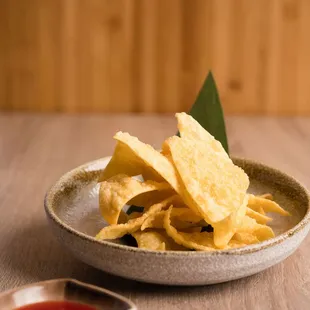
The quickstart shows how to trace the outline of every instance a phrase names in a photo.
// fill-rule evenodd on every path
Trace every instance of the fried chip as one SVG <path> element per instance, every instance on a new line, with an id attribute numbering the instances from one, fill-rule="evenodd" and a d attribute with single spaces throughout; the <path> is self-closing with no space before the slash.
<path id="1" fill-rule="evenodd" d="M 198 245 L 207 246 L 207 247 L 211 247 L 215 250 L 217 249 L 216 248 L 213 241 L 212 234 L 214 233 L 202 232 L 190 232 L 192 233 L 179 232 L 179 233 L 185 240 L 193 242 Z M 237 240 L 230 240 L 229 244 L 224 248 L 228 249 L 240 247 L 246 245 L 244 242 L 240 242 Z"/>
<path id="2" fill-rule="evenodd" d="M 262 224 L 266 224 L 271 221 L 272 221 L 272 218 L 269 217 L 262 214 L 261 213 L 261 212 L 254 211 L 253 209 L 249 208 L 248 207 L 246 211 L 246 215 L 247 215 L 252 218 L 256 220 L 257 223 Z"/>
<path id="3" fill-rule="evenodd" d="M 133 236 L 136 240 L 139 248 L 141 248 L 153 250 L 170 250 L 181 251 L 188 250 L 184 247 L 179 245 L 173 241 L 173 239 L 168 236 L 165 231 L 158 231 L 153 230 L 149 231 L 138 231 L 132 234 Z"/>
<path id="4" fill-rule="evenodd" d="M 109 226 L 104 227 L 96 236 L 96 240 L 100 240 L 115 239 L 120 238 L 127 234 L 131 234 L 135 232 L 140 229 L 144 221 L 147 217 L 157 213 L 158 212 L 159 212 L 164 208 L 171 204 L 175 198 L 174 196 L 170 197 L 163 201 L 150 207 L 150 209 L 139 217 L 134 219 L 129 220 L 127 223 L 123 224 L 113 224 Z"/>
<path id="5" fill-rule="evenodd" d="M 165 212 L 164 221 L 164 227 L 168 235 L 169 236 L 178 244 L 187 248 L 192 249 L 203 251 L 214 251 L 215 249 L 209 245 L 213 243 L 213 242 L 211 237 L 205 234 L 207 238 L 205 239 L 208 239 L 204 242 L 209 244 L 207 245 L 198 244 L 190 240 L 190 239 L 189 235 L 185 233 L 179 233 L 171 224 L 170 216 L 171 216 L 172 207 L 171 205 L 167 212 Z"/>
<path id="6" fill-rule="evenodd" d="M 267 194 L 260 195 L 258 196 L 265 199 L 272 200 L 274 199 L 272 194 L 270 193 L 265 193 Z"/>
<path id="7" fill-rule="evenodd" d="M 274 200 L 274 198 L 272 194 L 270 193 L 265 193 L 267 194 L 258 195 L 258 197 L 270 200 Z M 257 206 L 255 209 L 255 211 L 263 215 L 265 215 L 265 211 L 264 210 L 261 206 Z"/>
<path id="8" fill-rule="evenodd" d="M 180 188 L 179 181 L 177 177 L 175 169 L 171 162 L 163 155 L 157 151 L 151 146 L 142 142 L 137 138 L 130 135 L 127 133 L 119 132 L 113 137 L 117 140 L 121 142 L 127 146 L 135 155 L 137 157 L 150 169 L 156 174 L 160 176 L 162 179 L 167 181 L 178 194 L 180 192 Z"/>
<path id="9" fill-rule="evenodd" d="M 218 248 L 225 248 L 235 232 L 235 227 L 245 214 L 246 191 L 248 187 L 249 183 L 248 177 L 241 168 L 235 166 L 220 143 L 211 135 L 194 119 L 185 113 L 177 113 L 178 127 L 182 139 L 173 137 L 166 141 L 163 146 L 164 154 L 170 152 L 174 163 L 179 173 L 189 195 L 196 207 L 204 217 L 206 221 L 214 226 L 214 242 Z M 183 160 L 184 153 L 188 156 Z M 193 140 L 189 143 L 185 141 Z M 183 139 L 183 143 L 179 142 Z M 203 169 L 199 168 L 203 165 Z"/>
<path id="10" fill-rule="evenodd" d="M 174 207 L 171 212 L 172 219 L 172 223 L 176 225 L 178 225 L 179 221 L 181 224 L 182 222 L 187 223 L 198 223 L 202 221 L 203 220 L 201 216 L 196 214 L 192 209 L 188 208 L 182 208 L 180 207 L 176 208 Z"/>
<path id="11" fill-rule="evenodd" d="M 248 207 L 254 210 L 255 211 L 259 210 L 260 206 L 266 213 L 271 212 L 278 213 L 283 216 L 288 216 L 291 214 L 290 213 L 282 208 L 275 202 L 271 200 L 249 194 L 249 196 Z"/>
<path id="12" fill-rule="evenodd" d="M 130 205 L 139 206 L 143 206 L 145 211 L 151 206 L 162 201 L 167 198 L 172 196 L 175 195 L 175 191 L 167 184 L 166 183 L 166 188 L 158 191 L 153 191 L 145 192 L 137 196 L 130 200 L 127 204 Z M 151 182 L 149 179 L 148 181 L 144 181 L 147 183 Z M 162 181 L 161 184 L 163 183 Z"/>
<path id="13" fill-rule="evenodd" d="M 258 238 L 254 235 L 250 233 L 244 232 L 239 232 L 235 233 L 232 240 L 235 240 L 244 244 L 250 245 L 248 244 L 254 244 L 259 242 Z"/>
<path id="14" fill-rule="evenodd" d="M 171 207 L 165 212 L 164 222 L 164 226 L 168 235 L 177 243 L 187 248 L 202 251 L 212 251 L 216 250 L 213 240 L 213 233 L 205 232 L 194 232 L 190 233 L 182 232 L 177 231 L 171 224 L 170 218 L 173 206 L 169 206 Z M 244 246 L 244 244 L 235 240 L 229 244 L 226 248 L 233 248 L 237 247 Z"/>
<path id="15" fill-rule="evenodd" d="M 131 149 L 127 144 L 117 140 L 117 143 L 112 157 L 105 169 L 102 172 L 99 178 L 99 182 L 106 180 L 118 174 L 125 174 L 131 176 L 141 175 L 145 178 L 143 179 L 162 180 L 155 172 L 150 170 L 141 159 Z"/>
<path id="16" fill-rule="evenodd" d="M 135 219 L 139 217 L 144 213 L 140 212 L 133 212 L 129 215 L 128 216 L 128 220 Z"/>
<path id="17" fill-rule="evenodd" d="M 195 214 L 191 209 L 187 208 L 174 208 L 172 209 L 171 218 L 172 224 L 175 228 L 180 229 L 184 229 L 189 228 L 195 226 L 201 221 L 201 217 Z M 141 227 L 142 231 L 148 228 L 163 228 L 163 223 L 164 219 L 165 211 L 162 211 L 150 216 L 146 219 Z"/>
<path id="18" fill-rule="evenodd" d="M 254 233 L 256 237 L 257 237 L 260 242 L 267 240 L 268 240 L 275 237 L 275 235 L 271 227 L 264 225 L 258 224 L 256 225 L 261 225 L 255 229 Z"/>
<path id="19" fill-rule="evenodd" d="M 141 248 L 153 250 L 159 250 L 163 251 L 166 250 L 165 238 L 158 232 L 154 231 L 150 231 L 144 232 L 138 231 L 132 234 L 132 235 L 136 240 L 139 248 Z"/>
<path id="20" fill-rule="evenodd" d="M 181 232 L 188 233 L 200 233 L 202 229 L 202 227 L 200 226 L 193 226 L 195 227 L 191 227 L 178 230 Z"/>
<path id="21" fill-rule="evenodd" d="M 178 122 L 178 127 L 181 137 L 187 139 L 197 141 L 202 141 L 207 144 L 209 148 L 211 148 L 213 152 L 216 152 L 218 156 L 228 159 L 229 157 L 219 141 L 218 141 L 207 131 L 191 116 L 183 112 L 184 113 L 176 113 L 176 117 Z M 167 147 L 163 147 L 163 150 L 167 151 Z"/>
<path id="22" fill-rule="evenodd" d="M 219 222 L 212 224 L 214 231 L 214 243 L 216 247 L 222 249 L 226 248 L 231 239 L 235 233 L 237 228 L 241 223 L 246 213 L 246 206 L 248 201 L 248 197 L 249 196 L 245 195 L 244 200 L 240 208 L 233 212 L 233 213 L 223 220 Z"/>
<path id="23" fill-rule="evenodd" d="M 117 224 L 120 212 L 125 205 L 135 197 L 144 193 L 152 191 L 169 190 L 170 186 L 165 182 L 159 183 L 151 180 L 143 182 L 137 180 L 133 178 L 126 175 L 119 174 L 107 180 L 100 183 L 99 198 L 99 207 L 102 215 L 105 220 L 110 224 Z"/>
<path id="24" fill-rule="evenodd" d="M 264 210 L 261 206 L 257 207 L 256 213 L 257 212 L 261 214 L 264 215 L 266 214 Z"/>
<path id="25" fill-rule="evenodd" d="M 241 168 L 235 166 L 228 156 L 219 156 L 219 152 L 214 150 L 207 142 L 189 140 L 175 136 L 166 140 L 166 144 L 169 148 L 173 162 L 177 170 L 184 187 L 185 191 L 180 194 L 188 206 L 193 208 L 194 211 L 198 210 L 205 220 L 212 225 L 217 222 L 221 221 L 240 208 L 244 200 L 249 183 L 248 177 Z"/>
<path id="26" fill-rule="evenodd" d="M 163 221 L 165 213 L 165 211 L 161 211 L 148 217 L 143 223 L 141 227 L 141 231 L 143 231 L 146 229 L 150 228 L 154 228 L 158 229 L 163 228 Z"/>
<path id="27" fill-rule="evenodd" d="M 128 133 L 119 132 L 113 137 L 117 140 L 127 145 L 133 153 L 143 161 L 146 166 L 150 168 L 158 177 L 158 175 L 164 180 L 171 185 L 171 186 L 182 198 L 184 201 L 184 197 L 181 194 L 185 192 L 185 188 L 182 183 L 170 158 L 165 156 L 159 152 L 149 145 L 142 142 L 137 138 L 129 135 Z M 199 214 L 198 210 L 193 206 L 189 206 L 198 214 Z"/>
<path id="28" fill-rule="evenodd" d="M 271 227 L 265 225 L 259 224 L 253 219 L 246 215 L 243 219 L 236 232 L 239 233 L 249 233 L 257 237 L 258 240 L 261 241 L 267 240 L 274 237 L 275 236 L 273 231 Z"/>

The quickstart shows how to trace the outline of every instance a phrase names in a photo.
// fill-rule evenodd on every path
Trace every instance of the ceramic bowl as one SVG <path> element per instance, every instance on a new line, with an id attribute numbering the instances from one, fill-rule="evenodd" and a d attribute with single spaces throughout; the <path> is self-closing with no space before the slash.
<path id="1" fill-rule="evenodd" d="M 51 301 L 67 301 L 80 303 L 94 307 L 99 310 L 109 309 L 128 310 L 135 310 L 137 309 L 133 303 L 126 298 L 110 291 L 90 284 L 83 283 L 73 279 L 56 279 L 47 281 L 34 283 L 29 285 L 13 289 L 0 294 L 0 310 L 10 310 L 25 306 L 32 304 Z"/>
<path id="2" fill-rule="evenodd" d="M 141 249 L 111 241 L 97 241 L 94 237 L 99 230 L 106 225 L 98 210 L 98 186 L 97 182 L 100 172 L 109 162 L 110 156 L 81 166 L 65 174 L 48 192 L 45 199 L 45 209 L 50 224 L 59 241 L 79 259 L 90 265 L 107 272 L 120 276 L 140 281 L 170 285 L 200 285 L 217 283 L 237 279 L 257 273 L 282 261 L 294 252 L 308 233 L 310 213 L 309 208 L 309 197 L 306 189 L 293 178 L 284 173 L 263 164 L 243 159 L 234 159 L 235 164 L 243 168 L 249 176 L 250 182 L 249 192 L 255 194 L 272 193 L 276 202 L 293 215 L 289 217 L 273 215 L 272 227 L 277 237 L 257 244 L 235 249 L 208 252 L 190 251 L 186 252 L 168 251 L 154 251 Z"/>

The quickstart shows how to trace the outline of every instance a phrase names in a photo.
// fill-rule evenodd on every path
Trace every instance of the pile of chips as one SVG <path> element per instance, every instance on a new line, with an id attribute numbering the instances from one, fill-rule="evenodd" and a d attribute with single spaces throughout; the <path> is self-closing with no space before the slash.
<path id="1" fill-rule="evenodd" d="M 274 237 L 273 230 L 266 224 L 272 220 L 266 213 L 275 212 L 285 216 L 290 214 L 272 200 L 272 195 L 255 196 L 247 193 L 249 179 L 246 173 L 239 167 L 234 164 L 219 142 L 211 135 L 194 119 L 185 113 L 176 114 L 180 136 L 173 136 L 164 141 L 161 151 L 155 150 L 152 146 L 145 144 L 127 133 L 119 132 L 114 136 L 117 143 L 112 159 L 102 173 L 100 177 L 99 205 L 102 216 L 109 225 L 103 228 L 96 236 L 97 240 L 114 239 L 120 238 L 127 234 L 131 235 L 136 239 L 138 247 L 153 250 L 193 250 L 212 251 L 220 249 L 230 249 L 260 242 Z M 128 205 L 142 206 L 142 212 L 134 212 L 129 215 L 122 209 Z"/>

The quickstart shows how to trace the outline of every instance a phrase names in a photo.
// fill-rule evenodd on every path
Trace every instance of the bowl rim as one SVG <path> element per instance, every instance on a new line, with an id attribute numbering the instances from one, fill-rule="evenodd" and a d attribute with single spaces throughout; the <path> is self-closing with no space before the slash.
<path id="1" fill-rule="evenodd" d="M 47 192 L 44 199 L 44 205 L 45 211 L 49 219 L 56 223 L 60 228 L 73 235 L 86 241 L 117 250 L 138 253 L 141 255 L 172 256 L 180 257 L 188 256 L 193 257 L 210 256 L 237 255 L 250 254 L 276 245 L 283 242 L 288 239 L 293 237 L 296 233 L 304 229 L 310 223 L 310 195 L 307 189 L 298 181 L 293 177 L 276 168 L 273 168 L 267 165 L 257 161 L 240 157 L 232 157 L 232 161 L 241 161 L 251 165 L 255 165 L 262 168 L 266 168 L 274 173 L 279 174 L 295 183 L 299 186 L 306 196 L 308 201 L 307 210 L 303 218 L 294 226 L 280 235 L 265 241 L 259 243 L 238 248 L 220 250 L 220 249 L 208 252 L 209 251 L 159 251 L 137 248 L 126 245 L 114 243 L 103 240 L 98 240 L 87 234 L 81 232 L 73 228 L 69 225 L 63 222 L 56 214 L 53 209 L 54 200 L 57 193 L 63 189 L 65 184 L 75 176 L 83 172 L 89 172 L 98 170 L 99 169 L 90 169 L 101 163 L 108 162 L 111 158 L 111 156 L 107 156 L 102 158 L 85 163 L 69 171 L 60 177 L 56 182 Z"/>
<path id="2" fill-rule="evenodd" d="M 11 295 L 15 293 L 35 286 L 42 286 L 51 284 L 56 283 L 73 283 L 81 287 L 88 288 L 95 291 L 102 293 L 100 294 L 105 294 L 122 301 L 132 308 L 129 309 L 132 310 L 137 310 L 136 305 L 130 300 L 126 297 L 117 293 L 96 285 L 80 281 L 73 278 L 60 278 L 56 279 L 52 279 L 43 281 L 35 282 L 24 285 L 9 289 L 0 293 L 0 301 L 1 303 L 1 299 Z M 44 301 L 49 301 L 50 299 L 48 298 Z M 66 301 L 66 298 L 62 299 Z M 29 305 L 28 303 L 24 305 Z M 20 306 L 23 307 L 23 305 Z"/>

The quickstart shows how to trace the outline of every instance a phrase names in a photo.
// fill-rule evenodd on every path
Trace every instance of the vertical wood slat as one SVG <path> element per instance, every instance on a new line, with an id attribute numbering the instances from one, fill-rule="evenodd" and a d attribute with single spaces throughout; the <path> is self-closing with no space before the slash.
<path id="1" fill-rule="evenodd" d="M 310 20 L 310 2 L 307 0 L 300 1 L 299 16 L 299 40 L 297 50 L 297 91 L 296 89 L 297 96 L 296 100 L 298 103 L 295 113 L 302 115 L 305 114 L 310 114 L 310 60 L 309 62 L 310 54 L 310 42 L 309 38 Z"/>
<path id="2" fill-rule="evenodd" d="M 212 8 L 215 1 L 205 0 L 192 1 L 183 0 L 182 43 L 182 71 L 183 75 L 181 99 L 180 110 L 188 110 L 194 101 L 209 69 L 212 68 L 211 60 L 212 54 L 212 20 L 213 12 Z"/>
<path id="3" fill-rule="evenodd" d="M 310 26 L 310 5 L 308 0 L 156 0 L 1 0 L 0 5 L 0 110 L 11 110 L 85 112 L 157 112 L 161 113 L 187 110 L 194 100 L 209 68 L 214 72 L 224 107 L 227 113 L 234 114 L 310 115 L 310 44 L 308 31 Z"/>
<path id="4" fill-rule="evenodd" d="M 8 3 L 0 3 L 0 101 L 0 107 L 5 110 L 10 109 L 10 104 L 11 100 L 8 96 L 8 77 L 5 73 L 9 70 L 7 69 L 8 63 L 8 55 L 7 57 L 8 46 L 7 48 L 8 42 L 7 38 L 8 36 L 8 18 L 7 14 L 8 8 Z"/>
<path id="5" fill-rule="evenodd" d="M 173 112 L 178 110 L 180 99 L 181 62 L 181 2 L 178 0 L 172 0 L 170 1 L 159 1 L 157 20 L 158 27 L 157 42 L 158 42 L 156 51 L 157 53 L 157 82 L 158 88 L 157 101 L 156 105 L 159 112 Z"/>
<path id="6" fill-rule="evenodd" d="M 2 1 L 1 6 L 5 5 L 5 12 L 2 12 L 8 20 L 5 38 L 7 42 L 6 47 L 6 70 L 0 73 L 5 75 L 7 83 L 0 87 L 6 87 L 7 94 L 7 98 L 1 99 L 0 102 L 2 102 L 6 99 L 11 109 L 22 110 L 31 110 L 33 106 L 39 109 L 38 94 L 39 81 L 38 74 L 40 70 L 38 59 L 39 55 L 38 32 L 38 1 L 32 0 L 27 2 L 15 0 L 11 1 Z"/>
<path id="7" fill-rule="evenodd" d="M 291 114 L 295 109 L 293 102 L 297 99 L 297 61 L 298 51 L 299 37 L 299 33 L 300 3 L 293 0 L 288 0 L 283 3 L 281 10 L 282 10 L 282 22 L 281 47 L 280 64 L 281 62 L 280 71 L 280 87 L 279 91 L 280 95 L 281 109 L 284 113 Z"/>
<path id="8" fill-rule="evenodd" d="M 60 89 L 62 97 L 61 104 L 65 106 L 65 108 L 69 113 L 78 110 L 78 88 L 77 81 L 78 77 L 83 78 L 82 74 L 78 73 L 78 61 L 80 60 L 77 55 L 80 49 L 83 45 L 78 44 L 78 30 L 77 26 L 79 22 L 78 17 L 78 3 L 74 0 L 67 0 L 62 2 L 60 18 L 61 27 L 60 32 L 60 43 L 58 47 L 60 48 L 60 80 L 61 82 Z"/>
<path id="9" fill-rule="evenodd" d="M 136 59 L 136 64 L 139 69 L 139 82 L 136 90 L 139 94 L 139 111 L 150 112 L 155 112 L 156 110 L 157 94 L 158 96 L 157 87 L 156 53 L 157 39 L 157 31 L 158 27 L 157 23 L 158 5 L 158 0 L 150 0 L 147 2 L 142 0 L 138 0 L 139 8 L 137 16 L 139 20 L 138 27 L 136 30 L 139 34 L 138 40 L 141 40 L 140 60 Z"/>
<path id="10" fill-rule="evenodd" d="M 59 78 L 61 74 L 59 62 L 60 60 L 60 56 L 58 47 L 60 43 L 60 39 L 59 34 L 61 30 L 58 24 L 54 22 L 58 17 L 61 9 L 59 0 L 47 0 L 37 7 L 38 9 L 38 14 L 37 29 L 38 37 L 37 64 L 39 68 L 36 73 L 37 97 L 37 102 L 43 102 L 39 104 L 39 110 L 46 111 L 52 111 L 61 109 L 60 104 L 61 104 L 60 99 L 61 99 L 60 88 L 61 84 Z M 32 102 L 30 101 L 29 111 L 32 109 Z"/>

